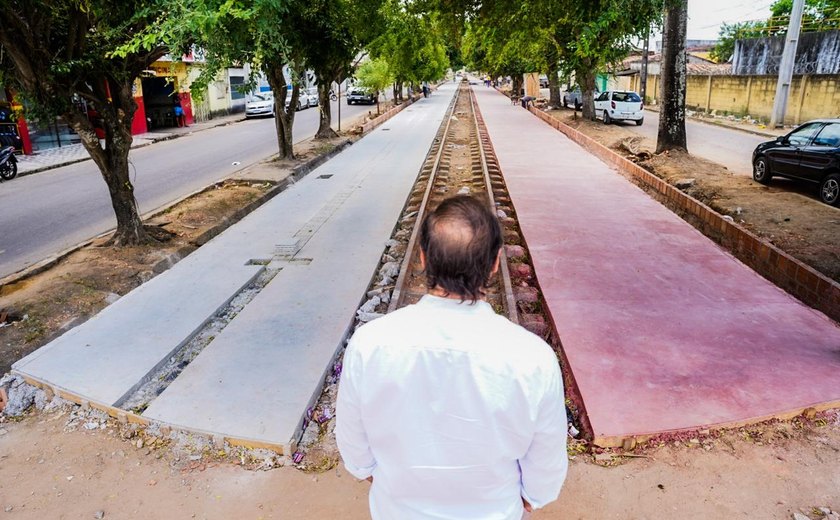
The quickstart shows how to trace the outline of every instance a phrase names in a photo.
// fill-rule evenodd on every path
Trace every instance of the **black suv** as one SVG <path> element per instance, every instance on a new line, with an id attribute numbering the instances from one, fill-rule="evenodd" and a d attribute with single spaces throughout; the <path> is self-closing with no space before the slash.
<path id="1" fill-rule="evenodd" d="M 753 179 L 759 183 L 768 184 L 773 176 L 779 176 L 808 181 L 819 185 L 820 200 L 830 205 L 840 205 L 840 119 L 826 119 L 807 122 L 786 135 L 769 142 L 758 145 L 753 153 Z"/>

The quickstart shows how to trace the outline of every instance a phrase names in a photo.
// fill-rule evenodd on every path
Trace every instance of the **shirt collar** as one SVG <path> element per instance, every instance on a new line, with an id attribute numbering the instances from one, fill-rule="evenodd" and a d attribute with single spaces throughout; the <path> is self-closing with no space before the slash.
<path id="1" fill-rule="evenodd" d="M 448 311 L 453 311 L 474 314 L 489 311 L 494 312 L 490 304 L 486 301 L 480 300 L 473 303 L 468 300 L 462 302 L 460 299 L 445 298 L 429 294 L 425 294 L 417 304 L 425 308 L 433 309 L 444 309 Z"/>

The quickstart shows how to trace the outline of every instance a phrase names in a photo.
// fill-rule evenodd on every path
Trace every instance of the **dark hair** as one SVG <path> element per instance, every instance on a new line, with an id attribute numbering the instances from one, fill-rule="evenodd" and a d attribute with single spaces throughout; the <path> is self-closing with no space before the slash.
<path id="1" fill-rule="evenodd" d="M 438 287 L 447 293 L 461 296 L 463 300 L 469 299 L 474 302 L 483 295 L 498 253 L 503 244 L 501 229 L 496 216 L 492 213 L 488 204 L 466 195 L 460 195 L 445 200 L 432 212 L 427 215 L 422 224 L 420 232 L 420 246 L 425 255 L 427 284 L 429 288 Z"/>

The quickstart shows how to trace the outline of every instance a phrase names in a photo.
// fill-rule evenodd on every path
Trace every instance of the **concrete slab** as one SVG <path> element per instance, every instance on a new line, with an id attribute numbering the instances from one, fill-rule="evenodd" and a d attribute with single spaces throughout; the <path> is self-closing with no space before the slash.
<path id="1" fill-rule="evenodd" d="M 377 266 L 380 257 L 455 90 L 446 85 L 433 96 L 409 107 L 346 151 L 314 171 L 285 196 L 281 195 L 266 205 L 254 219 L 280 221 L 290 214 L 295 224 L 283 223 L 285 240 L 281 244 L 275 232 L 271 243 L 283 245 L 273 252 L 292 257 L 287 265 L 150 406 L 143 414 L 147 418 L 210 433 L 275 444 L 286 444 L 297 434 L 303 414 L 320 391 L 322 378 L 344 337 Z M 258 234 L 237 233 L 242 247 L 265 240 Z M 300 212 L 310 217 L 303 223 L 293 217 Z"/>
<path id="2" fill-rule="evenodd" d="M 66 391 L 94 403 L 112 406 L 146 380 L 146 376 L 152 372 L 199 329 L 244 286 L 258 274 L 263 267 L 232 262 L 223 257 L 208 255 L 191 255 L 167 271 L 121 298 L 88 321 L 15 363 L 12 368 L 18 373 Z"/>
<path id="3" fill-rule="evenodd" d="M 494 90 L 479 87 L 474 89 L 535 266 L 535 271 L 579 389 L 596 439 L 604 443 L 632 436 L 718 425 L 733 425 L 797 412 L 812 406 L 840 405 L 840 327 L 822 314 L 810 309 L 755 273 L 595 157 Z"/>

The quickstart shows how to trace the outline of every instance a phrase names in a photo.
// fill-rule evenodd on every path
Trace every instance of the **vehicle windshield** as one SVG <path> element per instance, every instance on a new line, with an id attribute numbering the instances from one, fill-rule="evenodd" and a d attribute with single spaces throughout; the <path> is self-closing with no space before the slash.
<path id="1" fill-rule="evenodd" d="M 270 94 L 263 93 L 261 94 L 255 94 L 253 97 L 252 101 L 270 101 L 272 98 Z"/>
<path id="2" fill-rule="evenodd" d="M 611 100 L 619 102 L 640 102 L 641 98 L 634 92 L 614 92 Z"/>

